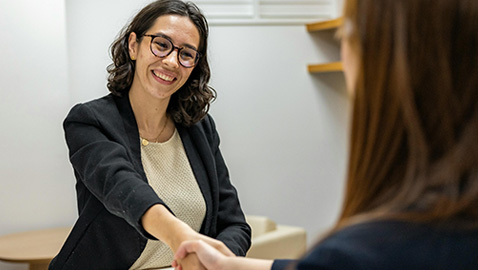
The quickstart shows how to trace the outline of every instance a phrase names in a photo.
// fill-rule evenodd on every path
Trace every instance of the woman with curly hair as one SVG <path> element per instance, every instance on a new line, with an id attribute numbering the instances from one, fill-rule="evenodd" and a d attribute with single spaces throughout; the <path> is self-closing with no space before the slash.
<path id="1" fill-rule="evenodd" d="M 210 73 L 207 57 L 208 24 L 196 5 L 178 0 L 158 0 L 143 8 L 120 34 L 111 47 L 113 63 L 108 67 L 108 87 L 111 93 L 104 97 L 74 106 L 64 121 L 64 126 L 70 159 L 77 181 L 76 186 L 79 217 L 60 252 L 50 264 L 50 269 L 150 269 L 170 266 L 173 259 L 173 253 L 183 241 L 200 239 L 214 246 L 227 255 L 245 255 L 250 245 L 251 232 L 240 206 L 236 190 L 230 182 L 228 171 L 219 149 L 219 139 L 214 122 L 208 112 L 210 103 L 215 97 L 215 91 L 208 85 Z M 189 269 L 204 269 L 194 254 L 181 261 Z"/>

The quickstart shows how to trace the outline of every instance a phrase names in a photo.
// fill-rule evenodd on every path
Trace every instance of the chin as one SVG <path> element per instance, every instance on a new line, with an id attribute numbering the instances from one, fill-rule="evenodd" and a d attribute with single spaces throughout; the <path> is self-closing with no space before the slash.
<path id="1" fill-rule="evenodd" d="M 161 92 L 155 91 L 151 93 L 151 96 L 154 98 L 161 100 L 170 99 L 170 97 L 177 91 L 167 92 Z"/>

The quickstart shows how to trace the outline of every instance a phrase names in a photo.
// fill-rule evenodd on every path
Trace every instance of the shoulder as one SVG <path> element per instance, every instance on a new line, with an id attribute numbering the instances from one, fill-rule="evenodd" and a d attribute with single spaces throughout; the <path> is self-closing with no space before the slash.
<path id="1" fill-rule="evenodd" d="M 192 125 L 188 127 L 182 127 L 186 130 L 194 135 L 202 134 L 202 135 L 207 137 L 209 138 L 216 137 L 217 135 L 216 127 L 215 122 L 213 118 L 210 114 L 207 114 L 203 119 Z"/>
<path id="2" fill-rule="evenodd" d="M 121 98 L 110 94 L 100 98 L 85 102 L 74 105 L 70 110 L 64 122 L 72 121 L 76 121 L 101 120 L 104 118 L 109 119 L 113 118 L 118 115 L 118 106 L 117 104 Z"/>
<path id="3" fill-rule="evenodd" d="M 408 243 L 412 244 L 408 240 L 417 239 L 413 236 L 418 234 L 424 229 L 420 226 L 404 222 L 384 221 L 378 221 L 374 222 L 370 222 L 349 226 L 337 232 L 326 239 L 317 247 L 316 253 L 328 253 L 330 258 L 339 257 L 347 257 L 350 262 L 358 265 L 379 262 L 390 254 L 394 254 L 397 248 L 402 245 Z"/>
<path id="4" fill-rule="evenodd" d="M 201 145 L 206 146 L 211 149 L 217 149 L 220 143 L 220 139 L 216 129 L 215 123 L 211 115 L 207 114 L 203 119 L 196 123 L 188 127 L 179 125 L 177 128 L 185 146 L 187 147 L 195 145 L 196 147 Z"/>
<path id="5" fill-rule="evenodd" d="M 466 255 L 466 250 L 471 252 L 478 243 L 478 233 L 463 235 L 461 231 L 455 232 L 443 231 L 435 226 L 396 221 L 376 221 L 351 226 L 343 229 L 333 234 L 324 240 L 313 249 L 302 260 L 298 269 L 323 269 L 320 267 L 330 269 L 432 269 L 439 266 L 443 261 L 450 261 L 450 258 L 458 256 L 465 260 L 469 260 L 470 256 Z M 461 248 L 463 254 L 456 254 L 454 250 Z M 463 245 L 464 238 L 470 241 L 467 245 Z M 446 253 L 448 257 L 442 255 Z"/>
<path id="6" fill-rule="evenodd" d="M 95 112 L 98 111 L 111 110 L 114 106 L 116 109 L 116 104 L 115 99 L 119 99 L 116 97 L 111 94 L 110 94 L 100 98 L 81 103 L 76 103 L 78 104 L 74 105 L 70 111 L 70 115 L 72 113 L 78 113 L 87 111 L 91 111 Z"/>
<path id="7" fill-rule="evenodd" d="M 395 221 L 370 221 L 372 222 L 367 222 L 349 226 L 331 235 L 331 236 L 324 240 L 323 244 L 332 244 L 337 241 L 343 241 L 352 242 L 356 241 L 361 242 L 364 240 L 374 243 L 376 239 L 384 237 L 390 241 L 395 241 L 393 235 L 397 233 L 401 234 L 402 233 L 408 234 L 417 231 L 421 231 L 425 229 L 424 225 L 415 224 L 407 222 Z M 400 235 L 401 239 L 403 239 L 403 235 Z M 379 242 L 383 243 L 383 239 Z"/>
<path id="8" fill-rule="evenodd" d="M 216 130 L 216 127 L 215 122 L 213 118 L 210 114 L 207 114 L 203 119 L 193 125 L 193 127 L 198 128 L 202 130 L 207 133 L 210 133 Z"/>
<path id="9" fill-rule="evenodd" d="M 398 240 L 394 238 L 400 235 L 401 225 L 399 224 L 385 222 L 370 222 L 351 226 L 334 233 L 322 241 L 305 256 L 298 265 L 298 269 L 380 269 L 379 264 L 383 267 L 382 263 L 388 255 L 391 242 Z"/>
<path id="10" fill-rule="evenodd" d="M 375 269 L 372 267 L 366 267 L 367 264 L 374 261 L 375 253 L 369 251 L 368 242 L 372 241 L 370 236 L 371 236 L 373 230 L 374 224 L 361 224 L 345 228 L 329 236 L 312 249 L 299 263 L 297 269 L 371 269 Z"/>

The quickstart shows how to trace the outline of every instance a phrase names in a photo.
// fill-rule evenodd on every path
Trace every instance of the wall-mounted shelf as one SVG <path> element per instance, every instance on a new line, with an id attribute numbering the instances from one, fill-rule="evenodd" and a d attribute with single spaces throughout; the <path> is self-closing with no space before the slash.
<path id="1" fill-rule="evenodd" d="M 339 72 L 343 70 L 341 62 L 331 62 L 329 63 L 309 65 L 308 66 L 308 70 L 310 73 L 314 73 L 333 72 Z"/>
<path id="2" fill-rule="evenodd" d="M 313 23 L 306 24 L 307 30 L 309 32 L 311 32 L 325 30 L 337 28 L 341 26 L 343 21 L 342 17 L 341 17 L 334 19 L 330 20 L 317 22 Z"/>
<path id="3" fill-rule="evenodd" d="M 307 31 L 310 32 L 322 31 L 326 30 L 335 29 L 341 26 L 343 22 L 342 16 L 335 19 L 306 24 Z M 308 72 L 311 73 L 338 72 L 343 71 L 342 62 L 329 62 L 331 63 L 316 64 L 308 65 Z"/>

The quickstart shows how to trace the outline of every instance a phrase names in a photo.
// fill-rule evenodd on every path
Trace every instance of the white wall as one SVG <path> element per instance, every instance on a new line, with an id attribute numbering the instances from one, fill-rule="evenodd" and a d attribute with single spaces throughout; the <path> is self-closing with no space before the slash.
<path id="1" fill-rule="evenodd" d="M 335 0 L 336 6 L 336 17 L 338 17 L 342 16 L 343 10 L 344 0 Z"/>
<path id="2" fill-rule="evenodd" d="M 211 84 L 218 91 L 218 100 L 213 104 L 211 112 L 215 119 L 222 139 L 222 150 L 246 213 L 266 215 L 281 223 L 305 227 L 309 233 L 309 240 L 313 241 L 319 232 L 333 223 L 340 207 L 345 166 L 348 112 L 348 105 L 341 73 L 311 75 L 306 72 L 306 64 L 338 59 L 338 49 L 331 32 L 309 34 L 303 26 L 211 26 L 210 47 L 210 59 L 213 76 Z M 148 1 L 104 0 L 63 1 L 59 0 L 0 0 L 0 22 L 2 59 L 0 63 L 1 95 L 0 103 L 2 130 L 0 134 L 0 234 L 72 224 L 77 216 L 73 174 L 68 161 L 61 123 L 69 108 L 75 103 L 106 95 L 106 66 L 110 63 L 108 47 L 120 29 L 132 15 Z M 22 265 L 0 263 L 0 269 L 27 269 Z"/>
<path id="3" fill-rule="evenodd" d="M 1 58 L 0 65 L 0 121 L 1 125 L 0 142 L 0 234 L 4 234 L 63 225 L 76 217 L 76 211 L 74 197 L 74 182 L 68 162 L 61 123 L 68 107 L 66 38 L 64 2 L 60 0 L 0 0 L 0 30 L 1 34 L 0 45 Z M 27 269 L 25 265 L 19 265 L 0 263 L 0 269 Z"/>
<path id="4" fill-rule="evenodd" d="M 346 126 L 348 108 L 341 74 L 326 74 L 311 76 L 306 72 L 306 64 L 326 59 L 316 45 L 322 45 L 330 54 L 337 55 L 336 48 L 318 37 L 330 37 L 331 33 L 315 36 L 306 32 L 303 26 L 238 26 L 234 27 L 212 27 L 211 38 L 212 85 L 217 89 L 219 96 L 211 111 L 217 122 L 222 139 L 222 150 L 231 171 L 232 178 L 238 189 L 245 213 L 267 215 L 279 222 L 306 227 L 312 240 L 319 230 L 330 225 L 335 219 L 340 204 L 345 163 Z"/>

